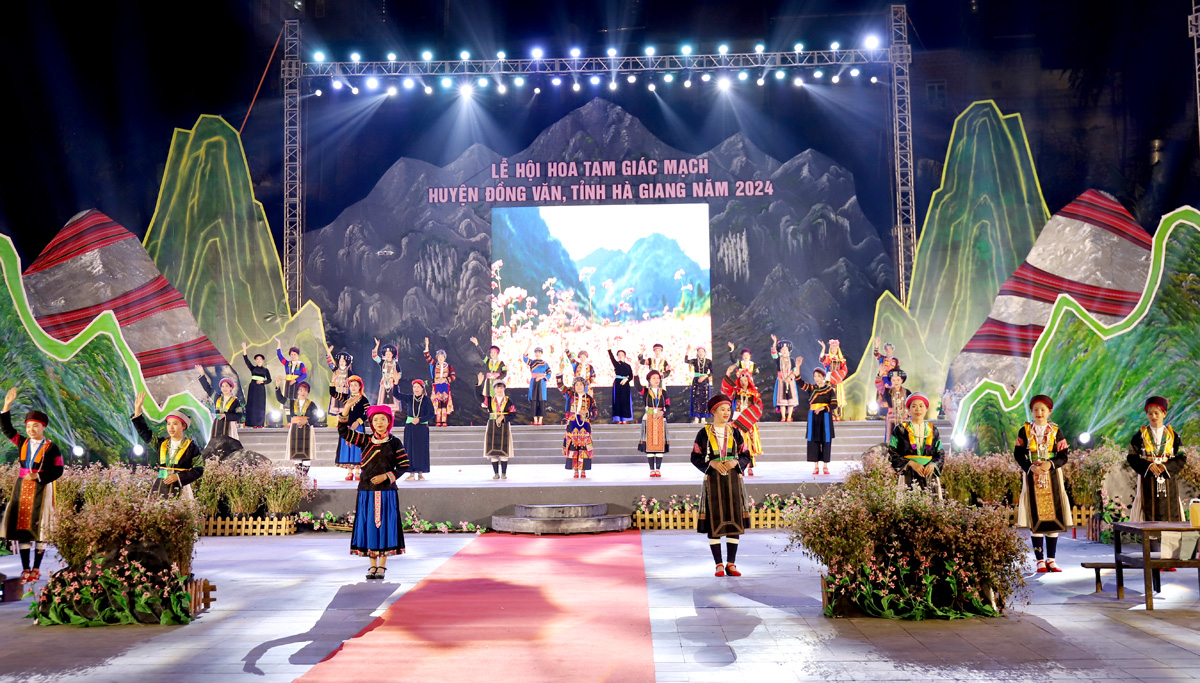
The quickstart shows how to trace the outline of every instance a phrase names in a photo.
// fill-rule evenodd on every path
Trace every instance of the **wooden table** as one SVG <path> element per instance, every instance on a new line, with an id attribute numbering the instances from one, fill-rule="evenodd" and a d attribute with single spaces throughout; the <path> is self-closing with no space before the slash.
<path id="1" fill-rule="evenodd" d="M 1146 608 L 1153 611 L 1153 591 L 1161 588 L 1160 577 L 1160 570 L 1166 568 L 1195 568 L 1200 570 L 1200 560 L 1160 558 L 1154 557 L 1150 548 L 1152 539 L 1161 538 L 1162 532 L 1195 532 L 1200 530 L 1187 522 L 1113 522 L 1114 551 L 1118 599 L 1124 599 L 1123 567 L 1142 568 L 1144 575 Z M 1140 536 L 1142 540 L 1142 555 L 1122 554 L 1121 538 L 1122 533 Z"/>

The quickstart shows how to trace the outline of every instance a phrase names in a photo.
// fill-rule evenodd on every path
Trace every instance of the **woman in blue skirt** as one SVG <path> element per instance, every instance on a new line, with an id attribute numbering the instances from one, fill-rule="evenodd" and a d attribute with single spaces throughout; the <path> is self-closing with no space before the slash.
<path id="1" fill-rule="evenodd" d="M 347 390 L 344 394 L 337 391 L 335 387 L 330 386 L 330 395 L 332 399 L 339 401 L 341 407 L 337 418 L 345 416 L 350 428 L 361 434 L 365 432 L 367 414 L 370 404 L 363 392 L 364 384 L 362 378 L 356 375 L 350 375 L 345 383 Z M 361 449 L 345 440 L 340 439 L 335 460 L 336 465 L 347 470 L 345 481 L 357 480 L 360 476 L 359 470 L 361 463 Z"/>
<path id="2" fill-rule="evenodd" d="M 387 556 L 403 553 L 405 548 L 402 531 L 402 518 L 395 481 L 409 466 L 407 455 L 401 440 L 391 434 L 394 417 L 389 405 L 376 405 L 368 409 L 367 418 L 371 431 L 370 435 L 357 433 L 350 428 L 344 412 L 339 422 L 338 431 L 341 438 L 362 449 L 361 479 L 358 486 L 357 503 L 351 542 L 350 554 L 370 557 L 371 565 L 366 576 L 368 580 L 385 578 Z"/>

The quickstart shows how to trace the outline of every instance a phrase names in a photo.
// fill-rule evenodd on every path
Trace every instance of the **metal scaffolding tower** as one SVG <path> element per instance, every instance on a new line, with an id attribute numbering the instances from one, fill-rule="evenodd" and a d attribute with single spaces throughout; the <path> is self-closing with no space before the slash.
<path id="1" fill-rule="evenodd" d="M 907 30 L 908 17 L 905 4 L 891 5 L 891 37 L 889 61 L 892 65 L 893 158 L 895 169 L 894 201 L 896 214 L 895 231 L 897 246 L 896 254 L 899 297 L 902 304 L 907 305 L 916 248 L 915 170 L 912 137 L 912 126 L 909 78 L 909 66 L 911 62 L 911 47 L 908 41 Z"/>
<path id="2" fill-rule="evenodd" d="M 1195 54 L 1196 86 L 1197 109 L 1198 133 L 1200 133 L 1200 0 L 1193 0 L 1193 12 L 1189 17 L 1189 36 L 1193 38 Z"/>
<path id="3" fill-rule="evenodd" d="M 296 313 L 303 304 L 303 214 L 302 154 L 301 135 L 301 83 L 300 28 L 299 20 L 291 19 L 285 21 L 284 52 L 281 65 L 284 105 L 284 148 L 283 171 L 284 207 L 284 256 L 283 263 L 287 301 L 292 314 Z"/>

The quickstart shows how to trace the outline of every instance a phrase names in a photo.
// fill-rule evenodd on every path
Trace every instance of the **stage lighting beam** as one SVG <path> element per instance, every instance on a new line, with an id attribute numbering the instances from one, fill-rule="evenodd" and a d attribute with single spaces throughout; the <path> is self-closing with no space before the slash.
<path id="1" fill-rule="evenodd" d="M 325 54 L 320 51 L 314 53 L 313 57 L 315 61 L 319 63 L 325 61 Z"/>
<path id="2" fill-rule="evenodd" d="M 387 56 L 388 62 L 392 62 L 396 61 L 397 57 L 396 53 L 392 52 L 390 52 Z"/>
<path id="3" fill-rule="evenodd" d="M 692 47 L 689 45 L 683 45 L 681 48 L 681 54 L 685 56 L 691 55 L 692 51 Z"/>
<path id="4" fill-rule="evenodd" d="M 534 48 L 531 52 L 532 60 L 541 60 L 545 52 L 540 48 Z"/>
<path id="5" fill-rule="evenodd" d="M 430 61 L 433 59 L 433 55 L 429 50 L 423 51 L 421 56 L 424 61 Z"/>
<path id="6" fill-rule="evenodd" d="M 872 35 L 868 35 L 864 41 L 864 45 L 867 50 L 877 50 L 880 46 L 880 40 L 878 36 Z"/>

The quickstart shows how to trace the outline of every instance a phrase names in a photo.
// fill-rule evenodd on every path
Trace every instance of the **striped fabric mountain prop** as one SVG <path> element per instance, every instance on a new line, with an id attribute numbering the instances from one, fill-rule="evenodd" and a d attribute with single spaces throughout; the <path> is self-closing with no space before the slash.
<path id="1" fill-rule="evenodd" d="M 952 364 L 948 384 L 970 387 L 987 378 L 1009 387 L 1017 387 L 1025 373 L 1034 346 L 1048 322 L 1057 296 L 1069 295 L 1102 323 L 1112 325 L 1133 311 L 1140 299 L 1150 265 L 1152 238 L 1113 197 L 1091 189 L 1050 218 L 1025 261 L 1001 287 L 985 323 L 975 333 Z"/>
<path id="2" fill-rule="evenodd" d="M 122 333 L 137 358 L 151 395 L 160 403 L 172 394 L 200 390 L 193 369 L 195 365 L 226 366 L 227 361 L 199 328 L 183 297 L 160 273 L 136 236 L 98 210 L 87 210 L 71 219 L 23 274 L 32 310 L 43 330 L 63 342 L 80 333 L 101 311 L 112 310 L 121 325 Z"/>

